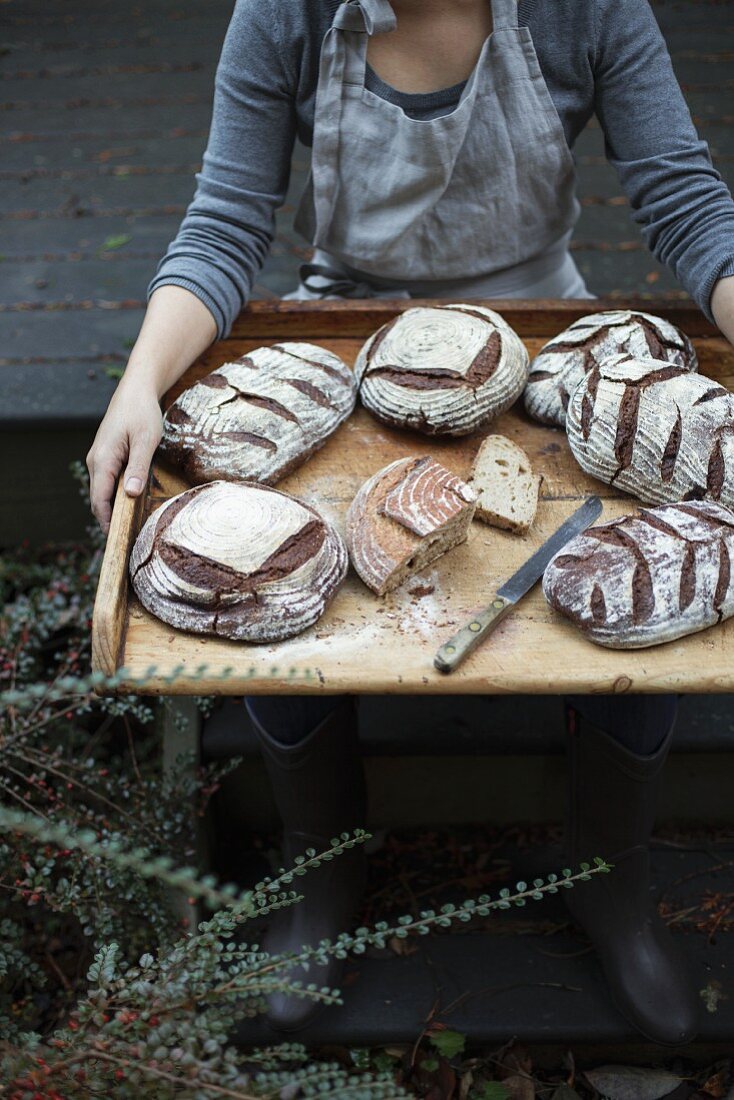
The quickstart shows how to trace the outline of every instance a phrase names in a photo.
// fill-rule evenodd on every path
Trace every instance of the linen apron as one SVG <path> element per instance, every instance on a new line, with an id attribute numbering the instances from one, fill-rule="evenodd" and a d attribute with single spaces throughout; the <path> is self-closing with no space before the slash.
<path id="1" fill-rule="evenodd" d="M 529 29 L 518 25 L 517 0 L 491 0 L 493 27 L 454 110 L 431 120 L 415 120 L 365 87 L 368 37 L 395 29 L 396 18 L 388 0 L 347 0 L 339 8 L 323 42 L 316 97 L 311 173 L 296 216 L 295 227 L 315 248 L 314 260 L 301 268 L 301 285 L 288 298 L 363 297 L 591 297 L 567 248 L 579 212 L 574 163 L 562 125 L 541 72 Z"/>

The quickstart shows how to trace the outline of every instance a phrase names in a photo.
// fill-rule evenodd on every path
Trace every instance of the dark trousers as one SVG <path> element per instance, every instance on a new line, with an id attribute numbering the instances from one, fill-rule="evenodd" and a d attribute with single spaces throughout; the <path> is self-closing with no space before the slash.
<path id="1" fill-rule="evenodd" d="M 586 719 L 607 733 L 629 750 L 639 755 L 648 755 L 656 751 L 675 720 L 677 705 L 677 695 L 582 695 L 566 697 L 566 701 Z M 247 705 L 251 714 L 273 738 L 285 745 L 294 745 L 304 740 L 313 729 L 329 715 L 343 698 L 338 696 L 254 696 L 247 699 Z"/>

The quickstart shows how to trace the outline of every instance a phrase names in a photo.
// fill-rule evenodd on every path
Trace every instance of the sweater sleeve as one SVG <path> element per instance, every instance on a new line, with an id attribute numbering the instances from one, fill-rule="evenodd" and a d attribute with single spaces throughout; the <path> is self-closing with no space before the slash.
<path id="1" fill-rule="evenodd" d="M 201 172 L 196 175 L 196 190 L 176 236 L 167 249 L 148 288 L 148 297 L 160 286 L 171 284 L 184 287 L 200 298 L 214 316 L 219 337 L 227 336 L 238 313 L 247 303 L 255 276 L 263 264 L 273 238 L 275 211 L 285 201 L 295 134 L 295 93 L 286 53 L 278 39 L 279 23 L 272 13 L 270 0 L 237 0 L 217 69 L 212 121 Z"/>
<path id="2" fill-rule="evenodd" d="M 594 69 L 596 112 L 604 133 L 607 157 L 617 173 L 649 248 L 660 262 L 665 264 L 711 320 L 710 298 L 717 280 L 734 269 L 734 200 L 718 172 L 713 168 L 707 144 L 700 140 L 673 70 L 667 47 L 647 0 L 596 0 L 597 34 Z"/>

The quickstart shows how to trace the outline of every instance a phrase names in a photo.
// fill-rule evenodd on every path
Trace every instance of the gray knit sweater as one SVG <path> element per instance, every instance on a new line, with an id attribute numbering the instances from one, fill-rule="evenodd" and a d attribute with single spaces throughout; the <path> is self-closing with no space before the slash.
<path id="1" fill-rule="evenodd" d="M 734 200 L 712 164 L 706 143 L 699 139 L 673 71 L 665 43 L 647 0 L 519 0 L 520 23 L 530 28 L 542 72 L 557 110 L 570 148 L 594 112 L 605 134 L 607 156 L 615 169 L 648 245 L 710 317 L 710 296 L 718 277 L 734 274 Z M 311 145 L 320 47 L 339 0 L 237 0 L 217 71 L 212 126 L 194 198 L 147 291 L 169 283 L 187 288 L 203 301 L 214 316 L 220 338 L 226 334 L 245 303 L 272 241 L 275 212 L 284 200 L 295 137 Z M 409 96 L 409 107 L 420 110 L 415 96 Z"/>

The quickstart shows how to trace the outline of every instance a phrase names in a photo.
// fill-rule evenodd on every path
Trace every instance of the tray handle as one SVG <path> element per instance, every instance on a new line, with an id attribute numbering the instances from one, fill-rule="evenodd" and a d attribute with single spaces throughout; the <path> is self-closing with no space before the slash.
<path id="1" fill-rule="evenodd" d="M 148 484 L 138 497 L 131 497 L 126 494 L 120 479 L 117 486 L 110 527 L 101 568 L 94 608 L 92 630 L 92 669 L 108 676 L 114 675 L 120 662 L 128 600 L 128 561 L 133 542 L 139 529 L 148 493 Z"/>

